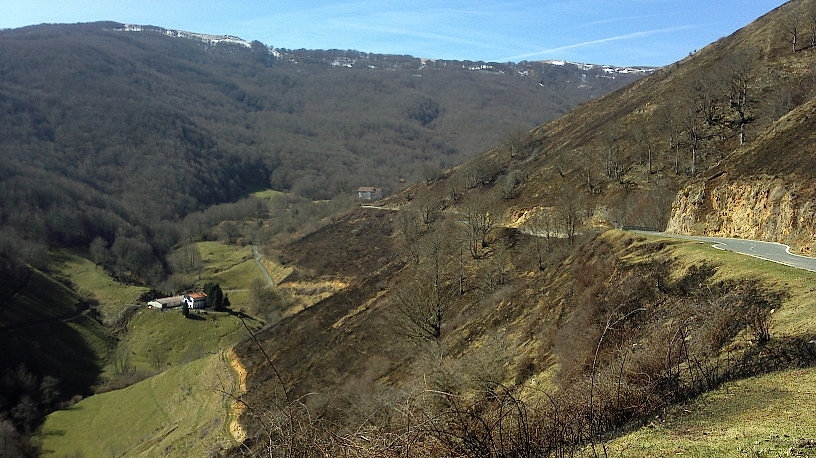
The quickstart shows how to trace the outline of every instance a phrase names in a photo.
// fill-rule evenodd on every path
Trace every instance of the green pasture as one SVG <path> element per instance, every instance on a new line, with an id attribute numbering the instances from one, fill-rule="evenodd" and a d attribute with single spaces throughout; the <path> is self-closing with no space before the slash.
<path id="1" fill-rule="evenodd" d="M 248 337 L 248 333 L 237 317 L 225 312 L 213 312 L 191 313 L 191 318 L 185 318 L 179 309 L 169 309 L 165 310 L 142 308 L 134 314 L 128 325 L 127 331 L 121 338 L 118 345 L 119 356 L 130 358 L 126 361 L 128 369 L 140 373 L 151 373 L 160 372 L 219 352 Z M 121 361 L 113 359 L 107 368 L 108 371 L 121 371 Z M 259 323 L 249 318 L 246 323 L 256 331 L 259 327 Z M 120 363 L 119 369 L 115 366 Z"/>
<path id="2" fill-rule="evenodd" d="M 252 196 L 257 198 L 266 200 L 271 201 L 277 198 L 277 197 L 285 195 L 285 193 L 281 191 L 270 189 L 266 189 L 268 190 L 258 191 L 251 194 Z"/>
<path id="3" fill-rule="evenodd" d="M 201 276 L 201 283 L 208 281 L 217 281 L 223 290 L 247 289 L 253 280 L 262 276 L 255 262 L 251 247 L 247 246 L 230 245 L 216 241 L 197 242 L 197 244 L 204 266 Z"/>
<path id="4" fill-rule="evenodd" d="M 52 253 L 52 266 L 63 276 L 72 282 L 78 292 L 82 295 L 90 297 L 98 301 L 102 315 L 108 317 L 117 315 L 125 305 L 135 304 L 139 296 L 146 291 L 146 287 L 123 284 L 110 277 L 107 272 L 77 251 L 68 249 L 62 249 Z"/>
<path id="5" fill-rule="evenodd" d="M 123 389 L 89 397 L 64 410 L 55 412 L 48 416 L 37 437 L 42 441 L 43 456 L 77 456 L 90 457 L 127 456 L 211 456 L 233 443 L 225 428 L 230 399 L 223 393 L 235 393 L 236 378 L 221 352 L 175 367 L 148 379 Z"/>

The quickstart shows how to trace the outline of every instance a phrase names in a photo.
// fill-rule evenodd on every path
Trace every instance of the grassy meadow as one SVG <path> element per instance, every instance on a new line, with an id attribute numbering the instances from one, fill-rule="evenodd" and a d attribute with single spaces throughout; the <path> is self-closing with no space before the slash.
<path id="1" fill-rule="evenodd" d="M 255 262 L 251 247 L 245 246 L 230 245 L 216 241 L 206 241 L 197 243 L 204 267 L 197 283 L 200 286 L 209 281 L 217 282 L 228 296 L 233 310 L 241 310 L 252 313 L 252 301 L 249 294 L 249 285 L 256 279 L 264 279 Z"/>
<path id="2" fill-rule="evenodd" d="M 127 332 L 119 339 L 117 352 L 128 359 L 124 363 L 124 370 L 143 374 L 161 372 L 170 368 L 186 364 L 201 358 L 211 356 L 249 336 L 238 318 L 226 312 L 191 313 L 192 318 L 185 318 L 178 309 L 160 310 L 143 308 L 136 312 L 129 322 Z M 113 359 L 106 369 L 110 378 L 121 374 L 123 361 Z M 253 319 L 248 319 L 247 324 L 257 331 L 261 324 Z"/>
<path id="3" fill-rule="evenodd" d="M 608 456 L 623 457 L 681 456 L 688 457 L 741 457 L 816 456 L 816 369 L 809 368 L 772 373 L 729 383 L 687 404 L 675 407 L 662 418 L 657 418 L 646 426 L 607 443 Z M 591 450 L 585 450 L 585 455 L 591 455 Z"/>
<path id="4" fill-rule="evenodd" d="M 116 316 L 125 305 L 135 304 L 139 296 L 149 289 L 143 286 L 127 285 L 119 282 L 114 279 L 102 268 L 98 266 L 80 252 L 69 249 L 62 249 L 55 252 L 52 256 L 52 265 L 60 274 L 71 282 L 80 295 L 87 296 L 98 301 L 103 317 Z"/>
<path id="5" fill-rule="evenodd" d="M 225 351 L 186 364 L 175 366 L 165 372 L 123 389 L 88 397 L 69 408 L 49 415 L 39 434 L 44 456 L 74 456 L 95 457 L 120 456 L 207 456 L 231 445 L 233 440 L 225 428 L 230 402 L 224 393 L 236 393 L 236 379 L 226 359 Z"/>
<path id="6" fill-rule="evenodd" d="M 121 330 L 114 336 L 100 324 L 86 316 L 76 316 L 62 324 L 60 333 L 48 332 L 49 342 L 58 345 L 63 334 L 82 338 L 90 356 L 82 361 L 85 366 L 96 364 L 102 368 L 101 381 L 119 387 L 126 380 L 142 380 L 125 388 L 90 396 L 66 410 L 55 412 L 48 416 L 38 435 L 46 456 L 168 456 L 203 456 L 229 446 L 232 440 L 224 426 L 230 406 L 222 391 L 233 393 L 235 380 L 225 356 L 226 349 L 249 336 L 239 318 L 227 312 L 204 311 L 186 319 L 178 309 L 159 310 L 142 307 L 135 311 Z M 59 276 L 69 281 L 82 296 L 98 301 L 102 316 L 114 316 L 136 300 L 148 288 L 120 284 L 80 253 L 68 249 L 54 253 L 54 264 Z M 199 242 L 199 248 L 204 266 L 198 282 L 217 281 L 229 295 L 235 309 L 245 309 L 249 301 L 248 286 L 255 278 L 262 278 L 250 248 L 214 242 Z M 33 277 L 19 310 L 29 310 L 25 316 L 12 309 L 4 316 L 12 323 L 34 313 L 53 316 L 72 313 L 80 296 L 48 276 L 38 274 Z M 257 330 L 264 324 L 249 316 L 245 321 L 252 330 Z M 63 301 L 53 305 L 53 298 Z"/>

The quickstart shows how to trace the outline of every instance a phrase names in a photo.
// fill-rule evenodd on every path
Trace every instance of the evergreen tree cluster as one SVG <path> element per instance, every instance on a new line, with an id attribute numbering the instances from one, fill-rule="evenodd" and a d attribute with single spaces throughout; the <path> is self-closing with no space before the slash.
<path id="1" fill-rule="evenodd" d="M 220 311 L 228 309 L 230 305 L 230 302 L 228 297 L 222 290 L 219 284 L 214 282 L 208 282 L 203 286 L 204 293 L 207 295 L 206 302 L 207 307 Z"/>

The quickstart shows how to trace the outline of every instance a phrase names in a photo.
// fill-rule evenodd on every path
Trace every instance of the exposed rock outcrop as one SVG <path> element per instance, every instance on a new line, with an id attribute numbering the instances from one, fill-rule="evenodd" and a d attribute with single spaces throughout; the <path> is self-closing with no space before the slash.
<path id="1" fill-rule="evenodd" d="M 772 176 L 741 177 L 730 181 L 725 173 L 714 178 L 689 184 L 679 193 L 673 204 L 671 217 L 666 232 L 758 239 L 786 243 L 807 254 L 813 250 L 816 227 L 816 202 L 800 182 Z"/>

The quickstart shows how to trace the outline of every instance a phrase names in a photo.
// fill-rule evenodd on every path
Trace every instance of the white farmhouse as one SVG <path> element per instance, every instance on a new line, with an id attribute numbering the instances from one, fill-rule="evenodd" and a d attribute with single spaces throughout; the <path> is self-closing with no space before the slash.
<path id="1" fill-rule="evenodd" d="M 206 307 L 206 299 L 207 295 L 202 292 L 198 292 L 194 293 L 186 294 L 183 297 L 184 301 L 190 309 L 202 309 Z"/>

